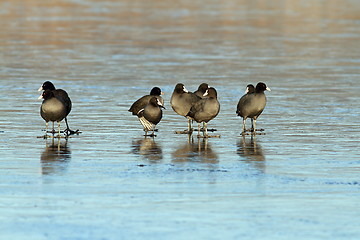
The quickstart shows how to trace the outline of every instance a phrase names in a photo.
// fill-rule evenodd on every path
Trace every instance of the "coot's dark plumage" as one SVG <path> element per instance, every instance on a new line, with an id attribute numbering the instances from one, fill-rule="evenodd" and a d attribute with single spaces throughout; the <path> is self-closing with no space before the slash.
<path id="1" fill-rule="evenodd" d="M 152 135 L 155 136 L 154 133 L 156 125 L 161 121 L 162 117 L 162 112 L 161 108 L 164 108 L 162 104 L 157 97 L 153 96 L 145 107 L 138 112 L 137 116 L 138 116 L 140 121 L 144 128 L 145 134 L 146 136 L 148 131 L 153 131 Z"/>
<path id="2" fill-rule="evenodd" d="M 204 98 L 203 94 L 204 95 L 206 91 L 209 87 L 207 83 L 203 83 L 201 84 L 200 84 L 197 90 L 197 91 L 194 92 L 194 94 L 195 94 L 201 98 Z"/>
<path id="3" fill-rule="evenodd" d="M 198 126 L 199 130 L 198 135 L 200 135 L 200 123 L 203 122 L 204 124 L 204 137 L 208 137 L 207 130 L 207 123 L 211 120 L 217 116 L 220 110 L 220 104 L 217 99 L 217 92 L 214 88 L 210 87 L 212 88 L 207 89 L 205 94 L 206 98 L 204 98 L 195 103 L 191 108 L 187 115 L 188 116 L 192 118 L 197 122 L 198 122 Z"/>
<path id="4" fill-rule="evenodd" d="M 255 134 L 256 128 L 256 121 L 257 119 L 264 109 L 266 105 L 266 97 L 264 93 L 265 90 L 271 91 L 266 85 L 265 83 L 260 82 L 256 85 L 255 92 L 253 93 L 248 93 L 241 97 L 238 103 L 236 113 L 243 118 L 243 134 L 246 131 L 245 124 L 247 118 L 251 118 L 252 120 L 252 130 Z"/>
<path id="5" fill-rule="evenodd" d="M 50 90 L 45 90 L 40 98 L 44 99 L 43 100 L 43 101 L 40 108 L 40 113 L 41 117 L 45 120 L 46 124 L 46 132 L 47 134 L 48 126 L 48 122 L 51 121 L 53 122 L 53 128 L 52 132 L 54 133 L 54 122 L 56 121 L 58 124 L 58 130 L 59 136 L 57 137 L 60 137 L 60 122 L 66 117 L 67 113 L 67 109 L 64 103 L 57 98 L 55 96 L 54 92 Z"/>
<path id="6" fill-rule="evenodd" d="M 170 102 L 173 109 L 176 113 L 180 115 L 188 118 L 188 133 L 192 132 L 191 125 L 191 118 L 187 116 L 190 109 L 195 103 L 201 99 L 200 97 L 193 93 L 188 91 L 182 83 L 178 83 L 175 87 L 175 88 L 172 94 Z"/>
<path id="7" fill-rule="evenodd" d="M 250 84 L 248 84 L 245 91 L 245 95 L 243 95 L 239 101 L 238 105 L 237 106 L 237 110 L 236 112 L 239 116 L 239 114 L 240 104 L 241 106 L 240 102 L 243 103 L 247 101 L 249 97 L 249 94 L 255 93 L 255 89 L 254 85 Z M 244 122 L 246 122 L 245 119 Z M 253 119 L 252 122 L 253 124 Z M 245 127 L 244 125 L 243 127 Z"/>
<path id="8" fill-rule="evenodd" d="M 71 112 L 72 104 L 71 100 L 68 95 L 66 91 L 62 89 L 56 89 L 54 85 L 49 81 L 47 81 L 43 83 L 43 84 L 39 89 L 38 91 L 42 91 L 49 90 L 53 91 L 55 97 L 59 99 L 59 100 L 63 102 L 66 108 L 67 115 Z"/>
<path id="9" fill-rule="evenodd" d="M 37 90 L 40 91 L 44 91 L 48 90 L 52 91 L 54 95 L 59 101 L 63 102 L 64 105 L 66 109 L 66 113 L 65 120 L 67 128 L 64 132 L 68 135 L 74 134 L 78 132 L 78 130 L 76 131 L 71 130 L 69 127 L 67 120 L 67 116 L 71 111 L 72 107 L 72 103 L 70 98 L 65 90 L 61 89 L 56 89 L 53 83 L 49 81 L 47 81 L 42 84 L 42 86 Z"/>
<path id="10" fill-rule="evenodd" d="M 162 97 L 160 96 L 163 94 L 160 88 L 158 87 L 154 87 L 150 92 L 150 94 L 148 95 L 143 96 L 133 103 L 128 111 L 131 112 L 132 112 L 133 115 L 137 115 L 139 111 L 145 107 L 149 102 L 151 98 L 155 96 L 161 103 L 163 105 L 164 105 L 164 101 Z"/>

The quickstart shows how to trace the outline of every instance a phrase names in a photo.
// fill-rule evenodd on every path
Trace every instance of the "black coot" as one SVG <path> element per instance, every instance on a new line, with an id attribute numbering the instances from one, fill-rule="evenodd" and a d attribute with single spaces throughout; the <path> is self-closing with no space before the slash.
<path id="1" fill-rule="evenodd" d="M 60 123 L 67 115 L 67 110 L 66 106 L 63 101 L 61 101 L 57 98 L 55 96 L 53 91 L 49 90 L 45 90 L 42 95 L 42 96 L 38 97 L 43 99 L 43 101 L 40 108 L 40 113 L 41 117 L 45 120 L 46 124 L 46 132 L 45 137 L 47 136 L 48 128 L 48 122 L 51 121 L 53 122 L 53 126 L 52 133 L 55 134 L 54 125 L 55 120 L 58 124 L 58 137 L 60 137 Z"/>
<path id="2" fill-rule="evenodd" d="M 251 131 L 255 133 L 256 129 L 256 121 L 257 119 L 264 109 L 266 105 L 266 97 L 264 93 L 265 90 L 272 91 L 267 87 L 265 83 L 260 82 L 256 85 L 255 92 L 251 93 L 249 92 L 240 98 L 240 99 L 237 106 L 237 112 L 236 110 L 237 115 L 242 117 L 243 119 L 243 135 L 246 131 L 245 125 L 247 117 L 252 119 L 252 127 Z M 251 90 L 251 86 L 248 85 L 248 91 Z"/>
<path id="3" fill-rule="evenodd" d="M 164 99 L 160 96 L 164 94 L 163 93 L 159 87 L 154 87 L 150 92 L 150 94 L 148 95 L 143 96 L 133 103 L 128 111 L 131 112 L 132 112 L 133 115 L 137 115 L 139 111 L 145 107 L 149 102 L 151 98 L 155 96 L 161 103 L 163 106 L 164 104 Z"/>
<path id="4" fill-rule="evenodd" d="M 67 135 L 71 135 L 79 132 L 79 130 L 74 131 L 70 129 L 68 123 L 67 119 L 67 115 L 71 112 L 72 107 L 72 103 L 66 91 L 62 89 L 56 89 L 53 83 L 49 81 L 47 81 L 42 84 L 42 85 L 38 90 L 38 91 L 42 91 L 51 90 L 56 98 L 63 103 L 66 109 L 66 113 L 65 120 L 67 128 L 65 129 L 64 133 Z"/>
<path id="5" fill-rule="evenodd" d="M 247 98 L 249 98 L 249 94 L 255 93 L 255 89 L 254 85 L 250 84 L 248 84 L 246 88 L 245 93 L 240 99 L 237 106 L 237 110 L 236 112 L 239 116 L 238 112 L 239 113 L 240 106 L 240 102 L 243 103 L 247 101 Z"/>
<path id="6" fill-rule="evenodd" d="M 188 116 L 195 120 L 198 124 L 198 137 L 200 134 L 200 123 L 203 122 L 204 124 L 204 137 L 208 137 L 207 128 L 207 123 L 211 120 L 215 118 L 218 114 L 220 110 L 220 104 L 217 99 L 217 92 L 214 88 L 210 87 L 212 88 L 207 89 L 205 94 L 204 94 L 206 98 L 204 98 L 196 102 L 191 108 L 187 115 Z"/>
<path id="7" fill-rule="evenodd" d="M 184 132 L 186 133 L 192 133 L 191 122 L 192 121 L 191 117 L 187 116 L 190 109 L 195 103 L 201 99 L 200 97 L 193 93 L 188 91 L 182 83 L 178 83 L 175 87 L 171 97 L 170 103 L 173 109 L 176 113 L 180 115 L 188 118 L 188 131 Z"/>
<path id="8" fill-rule="evenodd" d="M 161 108 L 164 108 L 162 104 L 157 97 L 153 96 L 145 107 L 139 111 L 137 115 L 140 121 L 144 128 L 145 134 L 146 137 L 148 131 L 153 131 L 152 135 L 149 136 L 155 136 L 155 133 L 154 135 L 156 125 L 161 121 L 162 117 L 162 112 Z"/>

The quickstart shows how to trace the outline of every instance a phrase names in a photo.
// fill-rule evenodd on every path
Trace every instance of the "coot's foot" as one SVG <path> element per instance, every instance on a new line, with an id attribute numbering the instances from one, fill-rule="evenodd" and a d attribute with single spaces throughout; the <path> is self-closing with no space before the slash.
<path id="1" fill-rule="evenodd" d="M 193 134 L 191 133 L 195 130 L 191 129 L 190 131 L 187 129 L 183 131 L 175 131 L 176 134 Z"/>
<path id="2" fill-rule="evenodd" d="M 264 129 L 256 129 L 255 133 L 253 130 L 247 130 L 242 132 L 241 134 L 242 136 L 249 135 L 266 135 L 266 133 L 262 131 L 264 131 Z"/>
<path id="3" fill-rule="evenodd" d="M 245 132 L 254 132 L 254 129 L 252 128 L 248 129 L 246 129 Z M 263 129 L 256 129 L 256 131 L 262 132 L 266 130 Z"/>
<path id="4" fill-rule="evenodd" d="M 157 135 L 153 133 L 149 134 L 146 134 L 143 136 L 148 137 L 156 137 Z"/>
<path id="5" fill-rule="evenodd" d="M 213 128 L 211 129 L 207 129 L 208 132 L 213 132 L 218 130 Z M 200 129 L 201 132 L 205 132 L 205 129 L 203 128 Z M 198 131 L 198 129 L 194 129 L 194 131 Z"/>
<path id="6" fill-rule="evenodd" d="M 198 138 L 219 138 L 222 136 L 220 135 L 197 135 Z"/>
<path id="7" fill-rule="evenodd" d="M 64 130 L 64 134 L 67 136 L 74 135 L 75 134 L 79 134 L 80 133 L 79 130 L 76 130 L 74 131 L 68 128 Z"/>

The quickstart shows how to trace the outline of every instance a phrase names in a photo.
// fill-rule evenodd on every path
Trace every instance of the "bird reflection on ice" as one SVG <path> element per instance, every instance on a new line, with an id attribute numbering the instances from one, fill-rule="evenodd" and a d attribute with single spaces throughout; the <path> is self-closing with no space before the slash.
<path id="1" fill-rule="evenodd" d="M 250 163 L 256 168 L 263 172 L 265 171 L 265 166 L 266 168 L 265 161 L 265 157 L 263 153 L 262 147 L 260 145 L 256 140 L 256 136 L 252 136 L 250 137 L 252 138 L 248 139 L 243 136 L 237 143 L 237 148 L 238 146 L 237 152 L 239 156 L 243 157 L 245 162 Z"/>
<path id="2" fill-rule="evenodd" d="M 69 147 L 68 146 L 68 140 L 63 141 L 62 142 L 60 138 L 56 139 L 52 138 L 50 143 L 47 139 L 46 141 L 46 145 L 45 149 L 42 153 L 40 158 L 42 174 L 44 175 L 57 174 L 62 172 L 67 169 L 68 164 L 71 158 L 71 152 Z"/>
<path id="3" fill-rule="evenodd" d="M 176 150 L 172 153 L 172 158 L 173 158 L 172 162 L 193 162 L 214 163 L 219 163 L 218 156 L 212 149 L 211 146 L 208 142 L 208 138 L 197 138 L 197 140 L 193 140 L 195 138 L 189 135 L 189 138 L 187 143 L 182 145 Z"/>
<path id="4" fill-rule="evenodd" d="M 135 140 L 133 140 L 132 145 L 132 153 L 142 156 L 151 162 L 156 162 L 163 159 L 163 155 L 161 147 L 155 142 L 154 138 L 148 137 L 146 137 L 141 139 Z"/>

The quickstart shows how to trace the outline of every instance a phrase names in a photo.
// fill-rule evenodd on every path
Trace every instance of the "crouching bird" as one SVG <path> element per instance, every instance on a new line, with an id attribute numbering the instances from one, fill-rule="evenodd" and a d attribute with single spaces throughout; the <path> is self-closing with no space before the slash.
<path id="1" fill-rule="evenodd" d="M 154 132 L 155 132 L 155 128 L 157 124 L 161 121 L 162 117 L 162 108 L 166 109 L 165 108 L 157 97 L 153 96 L 149 101 L 147 105 L 137 113 L 139 120 L 143 126 L 145 132 L 145 136 L 156 136 Z M 152 135 L 147 135 L 148 131 L 152 131 Z"/>
<path id="2" fill-rule="evenodd" d="M 156 97 L 160 102 L 162 105 L 163 107 L 164 105 L 164 101 L 162 97 L 160 96 L 164 94 L 159 87 L 153 87 L 151 90 L 149 95 L 146 95 L 140 98 L 132 104 L 128 111 L 132 113 L 133 115 L 137 115 L 137 113 L 147 105 L 152 97 Z"/>

